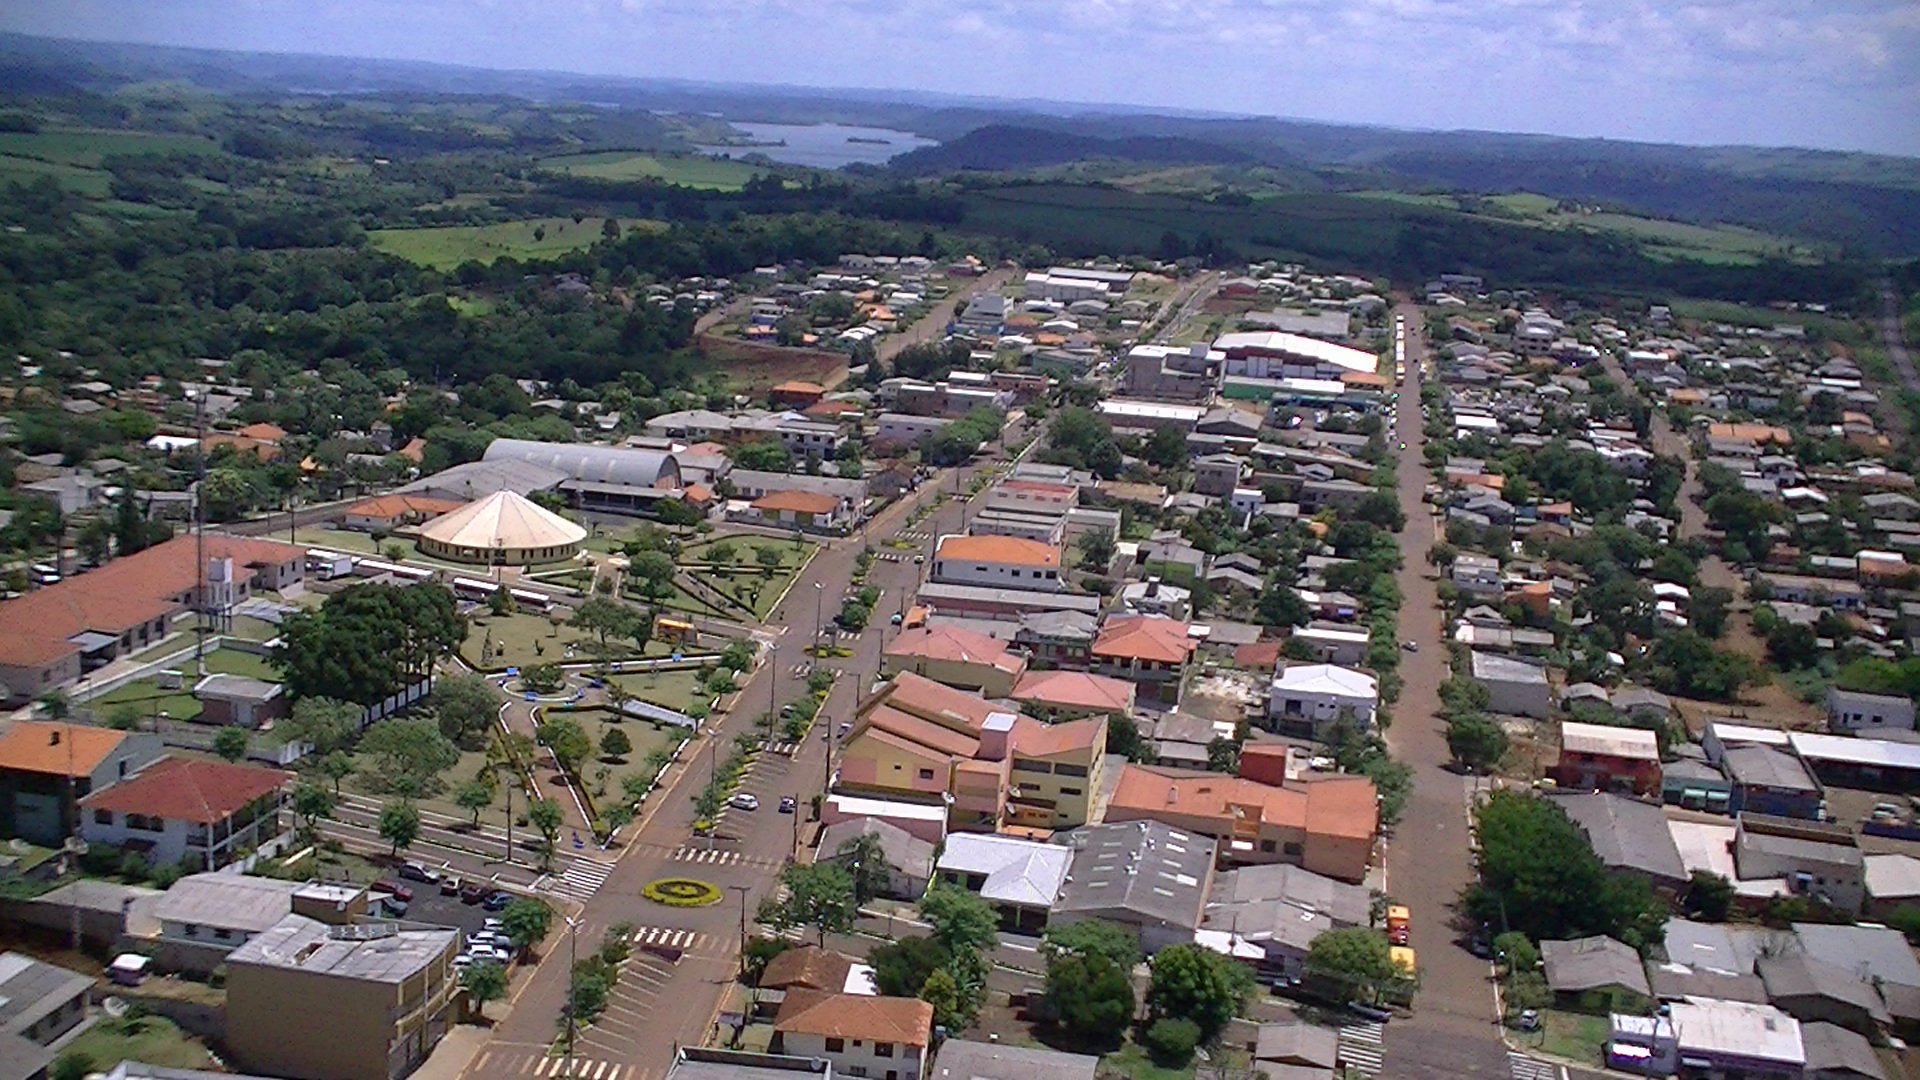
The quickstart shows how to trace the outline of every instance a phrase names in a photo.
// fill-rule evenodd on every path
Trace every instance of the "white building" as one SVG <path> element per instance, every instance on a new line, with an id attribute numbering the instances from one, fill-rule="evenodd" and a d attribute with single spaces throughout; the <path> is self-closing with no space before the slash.
<path id="1" fill-rule="evenodd" d="M 1271 684 L 1269 716 L 1277 725 L 1307 727 L 1317 733 L 1338 718 L 1343 709 L 1350 709 L 1356 722 L 1366 727 L 1372 726 L 1378 698 L 1378 684 L 1375 678 L 1363 672 L 1330 664 L 1299 664 L 1279 670 Z"/>
<path id="2" fill-rule="evenodd" d="M 1356 373 L 1374 374 L 1379 366 L 1379 358 L 1372 353 L 1296 334 L 1268 331 L 1229 333 L 1215 339 L 1212 348 L 1224 355 L 1223 375 L 1267 379 L 1295 378 L 1338 380 L 1343 374 Z"/>
<path id="3" fill-rule="evenodd" d="M 877 443 L 910 446 L 918 443 L 921 438 L 937 433 L 955 421 L 949 418 L 930 416 L 919 416 L 887 411 L 878 417 L 878 427 L 873 440 Z"/>
<path id="4" fill-rule="evenodd" d="M 949 534 L 941 538 L 936 548 L 931 579 L 943 583 L 1036 591 L 1062 592 L 1065 583 L 1060 579 L 1061 549 L 1055 545 L 1011 536 L 966 536 Z"/>
<path id="5" fill-rule="evenodd" d="M 1552 697 L 1544 668 L 1539 666 L 1496 654 L 1473 652 L 1471 656 L 1471 673 L 1473 680 L 1486 686 L 1490 692 L 1489 712 L 1546 719 L 1551 715 Z"/>
<path id="6" fill-rule="evenodd" d="M 933 1017 L 931 1005 L 917 999 L 830 993 L 795 988 L 788 990 L 773 1024 L 772 1052 L 796 1057 L 823 1059 L 831 1063 L 835 1074 L 879 1080 L 918 1080 L 925 1070 Z"/>

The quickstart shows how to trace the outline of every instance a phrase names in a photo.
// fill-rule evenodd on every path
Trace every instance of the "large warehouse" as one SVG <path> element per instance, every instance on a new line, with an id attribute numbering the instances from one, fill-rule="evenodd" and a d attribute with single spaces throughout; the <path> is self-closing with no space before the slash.
<path id="1" fill-rule="evenodd" d="M 684 485 L 676 457 L 668 451 L 602 445 L 554 443 L 502 438 L 489 444 L 483 459 L 487 463 L 516 462 L 539 466 L 566 475 L 555 488 L 573 505 L 581 509 L 624 514 L 649 513 L 661 498 L 679 498 Z"/>
<path id="2" fill-rule="evenodd" d="M 423 554 L 455 561 L 493 565 L 532 565 L 566 560 L 578 555 L 587 530 L 511 491 L 500 491 L 425 523 L 419 528 L 417 545 Z"/>

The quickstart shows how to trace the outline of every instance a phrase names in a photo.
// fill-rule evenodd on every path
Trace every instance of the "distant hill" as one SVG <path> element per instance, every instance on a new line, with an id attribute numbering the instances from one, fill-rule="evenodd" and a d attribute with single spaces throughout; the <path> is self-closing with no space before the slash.
<path id="1" fill-rule="evenodd" d="M 1182 137 L 1145 135 L 1111 138 L 1077 135 L 1069 132 L 1006 124 L 991 124 L 973 130 L 948 142 L 911 151 L 890 161 L 892 169 L 905 176 L 923 176 L 963 170 L 1015 170 L 1047 167 L 1095 159 L 1107 159 L 1152 164 L 1185 165 L 1229 165 L 1254 163 L 1253 156 L 1224 145 Z"/>

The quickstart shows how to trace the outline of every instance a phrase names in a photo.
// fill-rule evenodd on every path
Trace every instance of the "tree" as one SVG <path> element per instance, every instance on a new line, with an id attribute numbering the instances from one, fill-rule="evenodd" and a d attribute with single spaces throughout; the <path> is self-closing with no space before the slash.
<path id="1" fill-rule="evenodd" d="M 879 837 L 871 833 L 863 833 L 842 843 L 836 851 L 837 860 L 846 866 L 851 877 L 856 903 L 863 905 L 886 890 L 891 877 L 898 870 L 889 861 Z"/>
<path id="2" fill-rule="evenodd" d="M 867 961 L 874 969 L 875 986 L 881 995 L 897 997 L 915 997 L 932 972 L 942 967 L 948 961 L 945 951 L 928 936 L 907 936 L 892 942 L 877 945 L 869 950 Z"/>
<path id="3" fill-rule="evenodd" d="M 528 821 L 541 836 L 543 862 L 550 864 L 560 829 L 563 823 L 563 814 L 558 804 L 549 799 L 537 799 L 528 807 Z"/>
<path id="4" fill-rule="evenodd" d="M 1490 769 L 1503 758 L 1508 748 L 1508 736 L 1500 725 L 1481 713 L 1473 712 L 1450 719 L 1446 726 L 1446 737 L 1449 750 L 1456 762 L 1469 770 L 1482 771 Z"/>
<path id="5" fill-rule="evenodd" d="M 1386 937 L 1374 929 L 1357 927 L 1325 931 L 1312 939 L 1304 968 L 1309 975 L 1332 983 L 1351 1000 L 1373 1001 L 1381 984 L 1395 978 L 1398 969 L 1392 961 Z"/>
<path id="6" fill-rule="evenodd" d="M 1133 1017 L 1136 1004 L 1132 985 L 1127 972 L 1103 956 L 1061 953 L 1048 958 L 1045 993 L 1052 1013 L 1059 1025 L 1075 1038 L 1106 1047 L 1116 1046 Z"/>
<path id="7" fill-rule="evenodd" d="M 482 748 L 495 725 L 500 705 L 499 699 L 483 678 L 473 674 L 453 674 L 440 677 L 434 685 L 430 699 L 440 732 L 459 747 L 469 750 Z"/>
<path id="8" fill-rule="evenodd" d="M 785 473 L 791 469 L 793 459 L 791 453 L 782 442 L 771 439 L 761 439 L 747 442 L 733 449 L 729 455 L 737 469 Z"/>
<path id="9" fill-rule="evenodd" d="M 1107 752 L 1121 755 L 1133 762 L 1148 761 L 1152 756 L 1151 749 L 1140 735 L 1137 725 L 1129 715 L 1110 715 L 1108 722 Z"/>
<path id="10" fill-rule="evenodd" d="M 1312 612 L 1299 593 L 1286 583 L 1275 580 L 1263 590 L 1256 604 L 1255 613 L 1261 623 L 1273 626 L 1304 626 L 1311 620 Z"/>
<path id="11" fill-rule="evenodd" d="M 504 998 L 508 985 L 504 969 L 501 965 L 491 962 L 481 962 L 470 965 L 461 973 L 460 982 L 467 995 L 468 1000 L 476 1011 L 482 1010 L 487 1003 Z"/>
<path id="12" fill-rule="evenodd" d="M 1218 736 L 1209 742 L 1207 749 L 1207 768 L 1213 772 L 1236 773 L 1238 769 L 1240 753 L 1240 744 L 1233 739 L 1223 736 Z"/>
<path id="13" fill-rule="evenodd" d="M 623 759 L 632 751 L 633 745 L 628 735 L 617 726 L 608 726 L 599 743 L 599 748 L 604 758 L 616 761 Z"/>
<path id="14" fill-rule="evenodd" d="M 1510 931 L 1497 935 L 1491 943 L 1493 954 L 1510 973 L 1531 972 L 1538 966 L 1540 958 L 1539 950 L 1524 934 L 1516 931 Z"/>
<path id="15" fill-rule="evenodd" d="M 1690 627 L 1661 635 L 1654 642 L 1649 654 L 1653 664 L 1650 681 L 1661 691 L 1687 697 L 1719 701 L 1731 701 L 1741 688 L 1764 681 L 1764 676 L 1753 661 L 1739 654 L 1715 648 L 1710 641 Z"/>
<path id="16" fill-rule="evenodd" d="M 454 794 L 454 801 L 457 806 L 472 813 L 473 817 L 473 827 L 478 830 L 480 814 L 492 805 L 494 794 L 494 787 L 485 781 L 477 779 L 461 786 Z"/>
<path id="17" fill-rule="evenodd" d="M 312 753 L 323 757 L 344 748 L 358 731 L 365 708 L 351 703 L 324 697 L 304 697 L 295 701 L 285 725 L 286 734 L 291 740 L 309 743 Z"/>
<path id="18" fill-rule="evenodd" d="M 536 739 L 552 752 L 562 769 L 571 773 L 592 754 L 592 743 L 580 722 L 569 717 L 549 717 L 541 721 L 536 729 Z"/>
<path id="19" fill-rule="evenodd" d="M 94 1059 L 84 1051 L 69 1051 L 62 1054 L 54 1063 L 48 1074 L 50 1080 L 84 1080 L 96 1071 Z"/>
<path id="20" fill-rule="evenodd" d="M 931 937 L 951 956 L 982 953 L 997 944 L 998 919 L 988 902 L 976 894 L 950 884 L 940 883 L 933 886 L 918 903 L 920 916 L 929 924 Z"/>
<path id="21" fill-rule="evenodd" d="M 1168 426 L 1156 429 L 1144 444 L 1141 455 L 1148 463 L 1160 469 L 1167 470 L 1178 468 L 1188 460 L 1189 454 L 1184 433 L 1177 427 Z"/>
<path id="22" fill-rule="evenodd" d="M 396 857 L 401 850 L 409 847 L 419 836 L 421 821 L 418 810 L 409 802 L 400 801 L 389 803 L 383 806 L 378 819 L 378 834 L 392 844 L 392 854 Z"/>
<path id="23" fill-rule="evenodd" d="M 334 793 L 321 785 L 304 781 L 295 787 L 290 799 L 293 812 L 303 823 L 303 831 L 310 837 L 315 834 L 318 820 L 331 815 L 336 808 L 337 799 Z"/>
<path id="24" fill-rule="evenodd" d="M 360 755 L 372 763 L 372 772 L 390 791 L 409 787 L 417 793 L 425 793 L 437 788 L 439 776 L 458 762 L 460 754 L 458 747 L 444 736 L 435 722 L 421 718 L 394 718 L 380 721 L 369 727 L 359 742 Z"/>
<path id="25" fill-rule="evenodd" d="M 632 635 L 639 613 L 626 605 L 608 597 L 593 596 L 580 604 L 569 621 L 570 626 L 595 634 L 602 646 L 606 646 L 610 638 L 625 638 Z"/>
<path id="26" fill-rule="evenodd" d="M 835 622 L 845 629 L 856 632 L 864 629 L 870 621 L 872 612 L 870 607 L 856 599 L 850 599 L 843 602 L 842 608 L 835 618 Z"/>
<path id="27" fill-rule="evenodd" d="M 250 740 L 246 730 L 236 725 L 225 725 L 216 733 L 212 741 L 212 749 L 219 756 L 229 762 L 237 762 L 247 755 Z"/>
<path id="28" fill-rule="evenodd" d="M 99 565 L 104 563 L 110 558 L 113 535 L 112 523 L 103 518 L 94 518 L 86 523 L 78 533 L 76 543 L 83 559 L 90 565 Z"/>
<path id="29" fill-rule="evenodd" d="M 763 577 L 770 577 L 780 566 L 784 560 L 779 549 L 769 545 L 757 545 L 754 552 L 754 560 L 761 568 Z"/>
<path id="30" fill-rule="evenodd" d="M 1174 1016 L 1165 1016 L 1153 1021 L 1144 1034 L 1144 1042 L 1156 1063 L 1169 1068 L 1182 1068 L 1189 1062 L 1203 1038 L 1202 1027 L 1194 1021 Z"/>
<path id="31" fill-rule="evenodd" d="M 356 767 L 352 759 L 342 751 L 336 750 L 322 757 L 317 764 L 317 770 L 332 782 L 334 794 L 339 797 L 342 781 L 356 771 Z"/>
<path id="32" fill-rule="evenodd" d="M 1524 793 L 1498 789 L 1476 814 L 1481 848 L 1481 879 L 1467 889 L 1464 899 L 1468 913 L 1483 922 L 1524 933 L 1532 940 L 1569 939 L 1604 934 L 1638 948 L 1659 942 L 1666 913 L 1643 878 L 1611 874 L 1591 848 L 1584 834 L 1556 803 Z"/>
<path id="33" fill-rule="evenodd" d="M 1920 944 L 1920 905 L 1910 904 L 1900 904 L 1886 916 L 1885 922 L 1890 927 L 1903 933 L 1911 943 Z"/>
<path id="34" fill-rule="evenodd" d="M 950 1031 L 959 1031 L 969 1026 L 977 1013 L 977 1009 L 969 1009 L 966 998 L 953 974 L 945 967 L 933 969 L 915 995 L 932 1007 L 934 1024 Z"/>
<path id="35" fill-rule="evenodd" d="M 657 607 L 672 595 L 674 578 L 677 571 L 677 567 L 672 556 L 662 551 L 643 551 L 631 559 L 628 572 L 630 580 L 636 582 L 642 596 Z M 643 620 L 635 620 L 630 632 L 636 635 L 648 632 L 650 626 Z"/>
<path id="36" fill-rule="evenodd" d="M 759 921 L 780 930 L 795 926 L 809 925 L 816 928 L 822 947 L 828 932 L 845 933 L 851 930 L 857 910 L 853 880 L 847 870 L 834 862 L 789 865 L 780 875 L 787 894 L 783 901 L 770 897 L 760 907 Z"/>
<path id="37" fill-rule="evenodd" d="M 1129 973 L 1139 960 L 1139 946 L 1136 934 L 1122 925 L 1099 919 L 1084 919 L 1070 923 L 1053 925 L 1046 930 L 1042 945 L 1042 953 L 1050 962 L 1053 957 L 1069 954 L 1104 960 Z"/>
<path id="38" fill-rule="evenodd" d="M 465 637 L 465 622 L 455 611 L 451 592 L 436 583 L 401 586 L 360 584 L 329 596 L 319 609 L 300 611 L 288 616 L 280 626 L 280 645 L 268 657 L 281 672 L 289 693 L 296 699 L 319 695 L 368 706 L 384 700 L 426 675 Z"/>
<path id="39" fill-rule="evenodd" d="M 1200 1028 L 1200 1042 L 1209 1041 L 1223 1029 L 1249 999 L 1254 987 L 1252 971 L 1230 958 L 1195 944 L 1178 944 L 1162 950 L 1153 956 L 1151 978 L 1147 995 L 1149 1014 L 1153 1019 L 1176 1018 L 1191 1020 Z"/>
<path id="40" fill-rule="evenodd" d="M 1082 534 L 1078 544 L 1080 569 L 1090 573 L 1103 574 L 1109 569 L 1116 554 L 1116 545 L 1112 534 L 1103 529 L 1094 529 Z"/>
<path id="41" fill-rule="evenodd" d="M 550 927 L 553 913 L 551 908 L 544 902 L 532 899 L 520 899 L 510 903 L 501 914 L 502 928 L 516 949 L 527 950 L 534 943 L 544 938 Z"/>
<path id="42" fill-rule="evenodd" d="M 1727 878 L 1709 871 L 1695 870 L 1691 875 L 1682 906 L 1690 919 L 1706 922 L 1724 922 L 1730 916 L 1734 899 L 1734 888 Z"/>

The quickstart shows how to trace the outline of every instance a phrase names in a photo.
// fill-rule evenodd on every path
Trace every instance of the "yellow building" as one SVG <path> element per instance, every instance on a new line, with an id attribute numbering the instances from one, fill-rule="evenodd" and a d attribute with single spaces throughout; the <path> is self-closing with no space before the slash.
<path id="1" fill-rule="evenodd" d="M 228 954 L 226 1042 L 236 1064 L 246 1071 L 299 1080 L 399 1080 L 423 1062 L 453 1022 L 459 984 L 453 963 L 462 939 L 455 929 L 400 929 L 392 923 L 329 924 L 300 914 L 291 914 Z"/>

